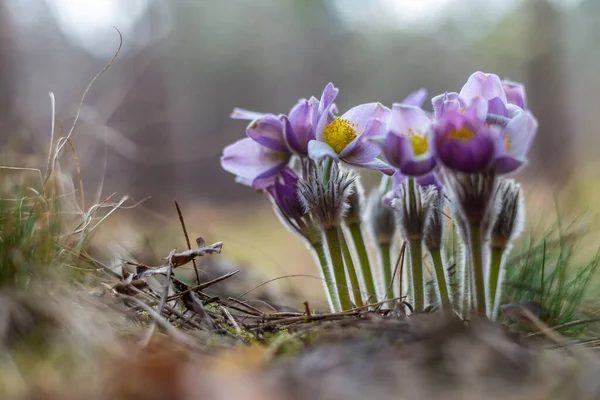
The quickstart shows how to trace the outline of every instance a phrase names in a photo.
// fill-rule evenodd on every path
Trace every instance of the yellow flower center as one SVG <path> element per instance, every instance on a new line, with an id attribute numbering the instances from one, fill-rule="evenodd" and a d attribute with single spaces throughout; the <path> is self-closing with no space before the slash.
<path id="1" fill-rule="evenodd" d="M 453 131 L 449 133 L 449 138 L 464 141 L 468 141 L 472 139 L 475 135 L 471 130 L 465 127 Z"/>
<path id="2" fill-rule="evenodd" d="M 413 151 L 416 156 L 422 155 L 428 151 L 428 145 L 427 138 L 420 132 L 416 133 L 411 129 L 409 129 L 409 133 L 408 138 L 412 147 Z"/>
<path id="3" fill-rule="evenodd" d="M 331 146 L 337 154 L 341 153 L 358 135 L 356 131 L 357 124 L 347 120 L 338 117 L 326 127 L 323 134 L 324 142 Z"/>
<path id="4" fill-rule="evenodd" d="M 510 139 L 508 134 L 505 134 L 504 139 L 504 145 L 506 150 L 510 149 L 511 147 Z"/>

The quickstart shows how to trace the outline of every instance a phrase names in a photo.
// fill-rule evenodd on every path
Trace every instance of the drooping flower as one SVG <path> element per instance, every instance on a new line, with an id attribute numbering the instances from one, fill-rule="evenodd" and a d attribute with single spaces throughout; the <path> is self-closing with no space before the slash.
<path id="1" fill-rule="evenodd" d="M 305 158 L 308 154 L 307 143 L 315 138 L 315 129 L 319 117 L 324 113 L 335 109 L 334 100 L 339 90 L 330 83 L 325 88 L 319 101 L 312 96 L 310 100 L 300 99 L 287 116 L 261 113 L 235 107 L 230 117 L 234 119 L 251 120 L 245 132 L 249 138 L 239 140 L 225 148 L 221 160 L 222 167 L 226 170 L 237 175 L 237 181 L 250 186 L 258 190 L 271 186 L 288 165 L 293 153 Z"/>
<path id="2" fill-rule="evenodd" d="M 315 140 L 308 142 L 308 154 L 311 159 L 319 161 L 329 158 L 335 161 L 343 161 L 351 165 L 364 168 L 379 170 L 389 175 L 394 173 L 393 168 L 377 158 L 380 154 L 380 150 L 377 144 L 363 140 L 365 136 L 369 136 L 375 131 L 381 129 L 381 121 L 385 120 L 390 112 L 388 108 L 379 103 L 367 103 L 355 107 L 349 110 L 341 116 L 336 117 L 330 107 L 324 109 L 318 120 L 315 132 Z"/>
<path id="3" fill-rule="evenodd" d="M 450 113 L 455 115 L 471 110 L 471 116 L 476 116 L 497 139 L 495 143 L 495 153 L 493 157 L 493 166 L 498 174 L 505 174 L 515 171 L 527 162 L 527 154 L 537 130 L 537 121 L 529 111 L 525 110 L 526 104 L 526 96 L 524 86 L 516 82 L 502 81 L 497 75 L 480 72 L 475 72 L 469 78 L 459 93 L 452 92 L 436 96 L 432 99 L 436 120 L 440 121 L 458 119 L 454 116 L 447 118 L 445 114 Z M 461 135 L 465 138 L 478 135 Z"/>
<path id="4" fill-rule="evenodd" d="M 309 217 L 305 208 L 299 197 L 298 184 L 299 179 L 295 172 L 289 168 L 285 168 L 275 180 L 273 184 L 266 188 L 266 192 L 271 196 L 275 207 L 283 221 L 294 231 L 306 239 L 313 246 L 320 242 L 320 234 Z"/>
<path id="5" fill-rule="evenodd" d="M 275 179 L 287 166 L 291 156 L 283 137 L 283 124 L 275 115 L 267 114 L 250 123 L 246 131 L 248 137 L 240 140 L 224 148 L 221 163 L 223 169 L 236 175 L 238 182 L 248 185 L 257 190 L 264 189 L 273 184 Z"/>

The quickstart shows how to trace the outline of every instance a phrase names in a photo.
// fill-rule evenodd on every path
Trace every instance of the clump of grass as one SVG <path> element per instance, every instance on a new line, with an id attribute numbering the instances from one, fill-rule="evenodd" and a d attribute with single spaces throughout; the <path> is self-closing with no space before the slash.
<path id="1" fill-rule="evenodd" d="M 539 318 L 551 327 L 558 327 L 563 335 L 574 336 L 583 334 L 589 324 L 577 323 L 588 318 L 583 306 L 592 288 L 590 284 L 600 264 L 600 251 L 587 260 L 582 261 L 577 258 L 578 243 L 584 233 L 575 230 L 575 221 L 564 228 L 559 218 L 558 222 L 540 237 L 531 234 L 521 240 L 521 245 L 512 254 L 507 261 L 506 276 L 506 285 L 503 295 L 504 303 L 533 303 L 539 306 Z"/>

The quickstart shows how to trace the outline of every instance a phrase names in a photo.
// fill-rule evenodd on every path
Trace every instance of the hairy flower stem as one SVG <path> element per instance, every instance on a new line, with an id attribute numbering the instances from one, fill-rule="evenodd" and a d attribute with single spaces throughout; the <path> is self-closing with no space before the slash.
<path id="1" fill-rule="evenodd" d="M 450 300 L 449 293 L 444 270 L 444 267 L 441 255 L 441 251 L 438 247 L 438 249 L 431 249 L 430 253 L 434 267 L 440 300 L 443 308 L 451 308 L 450 304 Z"/>
<path id="2" fill-rule="evenodd" d="M 494 320 L 496 318 L 495 314 L 498 306 L 496 298 L 498 291 L 500 273 L 502 265 L 503 258 L 506 248 L 502 247 L 491 247 L 491 258 L 489 278 L 489 303 L 491 307 L 491 315 Z"/>
<path id="3" fill-rule="evenodd" d="M 414 312 L 422 312 L 424 309 L 424 292 L 422 248 L 422 241 L 423 239 L 421 235 L 410 237 L 408 237 L 410 249 L 413 293 L 414 297 L 413 302 Z M 414 214 L 418 208 L 415 190 L 416 184 L 414 178 L 408 178 L 408 199 L 409 203 L 408 207 Z"/>
<path id="4" fill-rule="evenodd" d="M 354 300 L 355 305 L 362 306 L 363 304 L 360 285 L 354 262 L 347 242 L 345 233 L 340 229 L 340 239 L 342 246 L 342 250 L 344 261 L 346 268 L 351 284 L 352 292 Z"/>
<path id="5" fill-rule="evenodd" d="M 381 259 L 381 263 L 383 272 L 384 284 L 384 289 L 385 299 L 389 299 L 393 298 L 392 275 L 391 254 L 391 244 L 386 242 L 382 242 L 384 243 L 379 243 L 379 247 Z"/>
<path id="6" fill-rule="evenodd" d="M 367 294 L 367 302 L 369 299 L 375 303 L 377 300 L 377 296 L 370 262 L 365 242 L 365 236 L 360 222 L 348 226 L 358 257 Z"/>
<path id="7" fill-rule="evenodd" d="M 413 288 L 414 294 L 413 306 L 415 313 L 424 311 L 424 293 L 423 274 L 422 251 L 422 239 L 420 238 L 409 239 L 412 273 Z"/>
<path id="8" fill-rule="evenodd" d="M 348 287 L 345 275 L 340 234 L 341 234 L 339 227 L 332 227 L 324 230 L 324 236 L 329 252 L 333 271 L 335 278 L 335 284 L 339 298 L 341 307 L 341 310 L 349 310 L 352 308 L 352 304 L 350 300 Z"/>
<path id="9" fill-rule="evenodd" d="M 487 313 L 484 274 L 484 266 L 482 248 L 482 234 L 480 225 L 475 224 L 470 226 L 469 233 L 469 243 L 470 247 L 471 263 L 473 277 L 475 300 L 476 300 L 475 309 L 478 316 L 485 317 Z"/>
<path id="10" fill-rule="evenodd" d="M 324 247 L 322 242 L 318 242 L 311 245 L 313 250 L 317 256 L 328 295 L 330 308 L 332 312 L 337 312 L 341 311 L 340 301 L 338 295 L 335 281 L 332 276 L 331 269 L 328 263 L 327 258 Z"/>

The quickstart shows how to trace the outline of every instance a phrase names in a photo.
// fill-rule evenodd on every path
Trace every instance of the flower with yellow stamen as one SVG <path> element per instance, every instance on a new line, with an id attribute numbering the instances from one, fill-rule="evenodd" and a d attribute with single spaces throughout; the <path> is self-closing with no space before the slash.
<path id="1" fill-rule="evenodd" d="M 342 161 L 348 164 L 359 167 L 378 170 L 390 175 L 394 174 L 394 169 L 376 157 L 381 153 L 376 143 L 364 140 L 382 127 L 389 114 L 390 110 L 379 103 L 367 103 L 355 107 L 338 117 L 334 116 L 331 109 L 325 110 L 319 119 L 316 131 L 316 139 L 308 143 L 308 156 L 315 161 L 320 161 L 324 159 L 331 159 L 335 161 Z"/>
<path id="2" fill-rule="evenodd" d="M 323 136 L 324 142 L 330 145 L 337 154 L 341 153 L 358 135 L 356 131 L 358 124 L 345 119 L 338 117 L 324 129 Z"/>
<path id="3" fill-rule="evenodd" d="M 421 108 L 403 104 L 394 104 L 385 131 L 373 140 L 379 143 L 387 162 L 399 170 L 402 175 L 419 177 L 429 173 L 436 167 L 436 160 L 431 150 L 430 142 L 431 124 L 430 118 Z"/>

